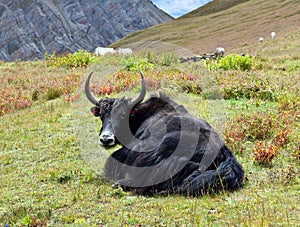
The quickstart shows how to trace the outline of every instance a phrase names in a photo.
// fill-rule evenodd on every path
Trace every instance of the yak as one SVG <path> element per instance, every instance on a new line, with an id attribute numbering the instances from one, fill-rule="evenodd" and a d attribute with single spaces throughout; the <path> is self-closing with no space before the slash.
<path id="1" fill-rule="evenodd" d="M 113 186 L 142 195 L 167 195 L 176 194 L 194 196 L 200 196 L 207 193 L 216 193 L 222 191 L 232 191 L 243 186 L 244 171 L 231 150 L 227 147 L 219 134 L 205 121 L 191 115 L 185 107 L 179 104 L 163 93 L 150 96 L 148 100 L 144 100 L 146 93 L 146 84 L 144 76 L 141 71 L 142 84 L 141 91 L 135 99 L 125 98 L 109 98 L 105 97 L 101 99 L 96 98 L 89 88 L 92 71 L 87 77 L 85 83 L 85 92 L 88 100 L 94 105 L 91 110 L 94 116 L 101 119 L 102 125 L 99 136 L 99 144 L 106 148 L 112 147 L 118 144 L 122 146 L 107 157 L 104 168 L 104 174 L 107 180 L 114 182 Z"/>

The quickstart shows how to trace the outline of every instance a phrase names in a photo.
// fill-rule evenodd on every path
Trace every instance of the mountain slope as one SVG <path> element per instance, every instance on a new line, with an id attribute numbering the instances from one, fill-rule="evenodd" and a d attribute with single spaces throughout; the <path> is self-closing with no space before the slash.
<path id="1" fill-rule="evenodd" d="M 223 6 L 224 10 L 220 7 L 221 0 L 216 0 L 182 17 L 164 24 L 160 25 L 138 32 L 132 34 L 120 40 L 112 45 L 113 47 L 124 46 L 129 46 L 134 47 L 136 42 L 143 42 L 152 40 L 169 43 L 188 49 L 196 54 L 210 53 L 214 51 L 217 46 L 223 46 L 227 51 L 227 53 L 236 49 L 245 49 L 254 44 L 256 45 L 260 36 L 264 37 L 266 42 L 271 39 L 270 32 L 275 31 L 278 38 L 297 32 L 300 28 L 300 5 L 297 0 L 252 0 L 248 1 L 242 0 L 235 0 L 233 1 L 225 0 L 223 4 L 228 3 L 227 7 Z"/>
<path id="2" fill-rule="evenodd" d="M 158 8 L 149 0 L 140 1 L 138 0 L 129 0 L 125 1 L 119 0 L 38 0 L 31 1 L 25 0 L 1 0 L 0 5 L 0 60 L 12 60 L 19 59 L 24 60 L 38 58 L 43 58 L 46 51 L 50 53 L 54 52 L 58 53 L 73 52 L 79 49 L 85 49 L 91 51 L 98 46 L 106 46 L 127 35 L 133 32 L 174 19 Z"/>

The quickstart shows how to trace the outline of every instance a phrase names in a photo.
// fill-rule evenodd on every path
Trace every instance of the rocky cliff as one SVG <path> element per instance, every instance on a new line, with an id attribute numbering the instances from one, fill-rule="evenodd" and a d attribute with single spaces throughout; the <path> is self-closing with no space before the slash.
<path id="1" fill-rule="evenodd" d="M 0 60 L 12 61 L 17 59 L 24 60 L 44 58 L 45 52 L 58 54 L 77 51 L 79 49 L 84 49 L 92 52 L 97 46 L 106 46 L 133 32 L 166 22 L 173 18 L 168 15 L 159 9 L 149 0 L 76 0 L 0 0 Z"/>

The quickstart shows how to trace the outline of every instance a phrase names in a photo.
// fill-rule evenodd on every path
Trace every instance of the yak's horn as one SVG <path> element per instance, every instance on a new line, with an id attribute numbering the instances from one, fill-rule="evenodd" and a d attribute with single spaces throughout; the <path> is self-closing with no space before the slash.
<path id="1" fill-rule="evenodd" d="M 131 101 L 131 105 L 133 106 L 136 105 L 136 104 L 141 102 L 144 98 L 146 94 L 146 84 L 143 73 L 140 70 L 140 74 L 142 79 L 142 89 L 138 97 L 137 97 Z"/>
<path id="2" fill-rule="evenodd" d="M 98 99 L 94 96 L 90 90 L 89 85 L 90 79 L 93 73 L 94 72 L 90 72 L 90 73 L 87 77 L 85 83 L 85 92 L 88 99 L 91 103 L 97 106 L 99 105 Z"/>

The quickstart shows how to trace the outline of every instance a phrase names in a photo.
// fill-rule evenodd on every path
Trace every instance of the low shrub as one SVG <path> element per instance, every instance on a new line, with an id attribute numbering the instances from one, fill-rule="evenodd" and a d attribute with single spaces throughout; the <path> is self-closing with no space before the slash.
<path id="1" fill-rule="evenodd" d="M 97 61 L 97 57 L 87 51 L 83 50 L 78 50 L 78 51 L 72 54 L 68 54 L 63 56 L 58 56 L 54 53 L 50 55 L 47 52 L 45 55 L 45 60 L 47 60 L 51 66 L 67 67 L 70 68 L 86 67 L 96 62 Z"/>
<path id="2" fill-rule="evenodd" d="M 208 64 L 208 68 L 211 70 L 223 69 L 224 70 L 239 70 L 243 71 L 250 70 L 253 64 L 253 62 L 251 56 L 247 55 L 243 56 L 235 54 L 229 54 L 223 58 L 219 58 L 215 61 L 213 61 Z"/>
<path id="3" fill-rule="evenodd" d="M 273 133 L 272 129 L 274 128 L 275 124 L 275 119 L 273 115 L 265 113 L 259 112 L 258 112 L 254 115 L 245 115 L 237 119 L 237 124 L 239 124 L 242 130 L 242 132 L 245 136 L 247 140 L 253 141 L 258 140 L 264 140 L 272 138 Z"/>
<path id="4" fill-rule="evenodd" d="M 173 53 L 164 53 L 159 56 L 159 61 L 158 63 L 163 66 L 172 66 L 170 65 L 175 64 L 179 62 L 179 56 L 177 54 Z"/>
<path id="5" fill-rule="evenodd" d="M 0 80 L 0 81 L 3 86 L 0 90 L 0 116 L 13 112 L 19 109 L 23 109 L 31 106 L 38 102 L 43 102 L 49 100 L 55 99 L 64 95 L 65 100 L 70 101 L 74 100 L 79 96 L 74 93 L 78 87 L 82 73 L 73 72 L 66 75 L 64 68 L 56 69 L 51 67 L 44 69 L 48 64 L 44 62 L 35 63 L 36 65 L 29 70 L 27 69 L 29 62 L 21 62 L 17 71 L 15 72 L 11 72 L 11 67 L 7 66 L 7 64 L 3 71 L 4 75 Z M 41 75 L 40 70 L 46 70 L 45 75 L 51 74 L 46 79 Z"/>
<path id="6" fill-rule="evenodd" d="M 279 148 L 276 146 L 272 144 L 268 144 L 261 141 L 257 141 L 254 148 L 253 152 L 254 154 L 254 161 L 262 165 L 270 164 L 275 157 L 279 154 Z"/>
<path id="7" fill-rule="evenodd" d="M 273 130 L 276 123 L 274 116 L 266 113 L 257 112 L 255 115 L 245 115 L 239 116 L 235 118 L 230 119 L 227 124 L 224 135 L 226 144 L 234 151 L 240 153 L 244 151 L 246 146 L 247 142 L 251 142 L 252 143 L 256 141 L 267 140 L 273 138 L 274 132 Z"/>
<path id="8" fill-rule="evenodd" d="M 62 90 L 56 87 L 52 87 L 48 88 L 48 89 L 45 94 L 45 99 L 48 100 L 53 100 L 59 97 L 63 94 Z"/>
<path id="9" fill-rule="evenodd" d="M 287 111 L 295 113 L 300 111 L 300 96 L 296 94 L 282 94 L 278 96 L 278 111 L 281 112 L 285 112 Z"/>
<path id="10" fill-rule="evenodd" d="M 280 152 L 284 151 L 299 159 L 300 149 L 299 134 L 297 128 L 299 124 L 299 116 L 297 112 L 287 110 L 283 111 L 280 108 L 277 114 L 273 114 L 257 112 L 255 114 L 238 116 L 229 120 L 225 130 L 224 137 L 226 143 L 234 152 L 241 153 L 251 144 L 254 144 L 252 150 L 253 157 L 255 162 L 262 165 L 270 164 L 274 158 L 276 158 Z"/>
<path id="11" fill-rule="evenodd" d="M 31 106 L 32 104 L 32 102 L 28 96 L 29 95 L 24 95 L 22 92 L 17 89 L 13 87 L 14 88 L 5 89 L 1 90 L 0 95 L 1 99 L 0 100 L 0 116 L 10 113 L 17 109 L 23 109 Z"/>
<path id="12" fill-rule="evenodd" d="M 221 75 L 216 75 L 216 80 L 217 84 L 221 87 L 223 94 L 223 99 L 244 99 L 242 98 L 249 99 L 258 99 L 262 100 L 275 101 L 277 100 L 277 96 L 275 92 L 275 86 L 274 88 L 268 78 L 263 78 L 253 73 L 239 73 L 235 71 L 231 71 L 225 73 Z"/>
<path id="13" fill-rule="evenodd" d="M 127 71 L 132 71 L 134 72 L 143 70 L 141 71 L 144 71 L 150 69 L 154 67 L 154 65 L 153 63 L 149 62 L 147 58 L 137 58 L 132 56 L 130 57 L 124 58 L 121 62 L 122 66 L 123 65 Z"/>
<path id="14" fill-rule="evenodd" d="M 167 70 L 163 71 L 164 70 L 157 71 L 153 69 L 143 70 L 146 77 L 147 88 L 156 90 L 160 88 L 162 84 L 167 85 L 173 85 L 177 87 L 181 91 L 187 93 L 200 94 L 202 93 L 201 80 L 196 74 L 182 72 L 176 69 Z M 134 67 L 133 70 L 128 70 L 124 69 L 117 72 L 101 84 L 94 84 L 90 89 L 97 95 L 108 95 L 112 93 L 117 92 L 123 91 L 129 88 L 133 88 L 139 86 L 140 76 L 138 68 Z M 147 77 L 147 73 L 151 75 L 151 77 Z"/>

